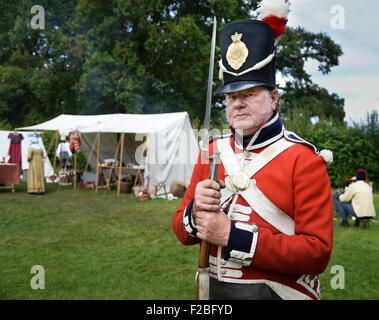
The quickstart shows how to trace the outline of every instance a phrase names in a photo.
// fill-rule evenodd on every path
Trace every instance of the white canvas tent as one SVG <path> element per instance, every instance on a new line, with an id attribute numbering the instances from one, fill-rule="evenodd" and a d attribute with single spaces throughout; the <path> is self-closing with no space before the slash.
<path id="1" fill-rule="evenodd" d="M 96 170 L 97 154 L 97 145 L 99 141 L 99 161 L 110 158 L 119 160 L 122 153 L 122 163 L 132 163 L 136 165 L 145 166 L 149 173 L 149 190 L 152 191 L 152 185 L 162 183 L 168 188 L 173 180 L 181 181 L 188 185 L 191 177 L 194 165 L 197 159 L 199 150 L 197 141 L 191 126 L 187 112 L 179 112 L 177 113 L 153 114 L 114 114 L 86 116 L 76 115 L 61 115 L 44 123 L 19 129 L 26 130 L 62 130 L 73 131 L 77 129 L 81 132 L 82 142 L 82 151 L 92 170 Z M 145 148 L 147 152 L 145 158 L 144 156 Z"/>
<path id="2" fill-rule="evenodd" d="M 17 130 L 48 130 L 52 131 L 65 130 L 71 132 L 79 128 L 82 129 L 97 124 L 101 123 L 116 116 L 115 114 L 97 115 L 71 115 L 63 114 L 57 117 L 42 123 L 36 125 L 20 128 Z"/>
<path id="3" fill-rule="evenodd" d="M 22 134 L 24 138 L 21 143 L 21 153 L 22 169 L 25 170 L 29 169 L 29 163 L 27 160 L 28 151 L 30 146 L 30 140 L 33 133 L 34 132 L 18 131 L 17 132 Z M 8 139 L 9 133 L 13 133 L 13 131 L 0 131 L 0 159 L 2 159 L 8 155 L 9 148 L 10 144 L 10 139 Z M 48 157 L 45 157 L 44 165 L 44 173 L 45 177 L 51 177 L 54 173 L 53 168 L 50 161 Z M 46 150 L 41 137 L 39 137 L 39 142 L 42 147 L 45 156 L 46 156 Z"/>

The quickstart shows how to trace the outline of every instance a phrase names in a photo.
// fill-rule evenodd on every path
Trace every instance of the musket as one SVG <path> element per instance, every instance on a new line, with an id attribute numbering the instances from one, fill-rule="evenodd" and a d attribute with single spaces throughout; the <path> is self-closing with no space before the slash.
<path id="1" fill-rule="evenodd" d="M 209 142 L 209 133 L 210 121 L 213 75 L 216 40 L 217 22 L 216 17 L 214 17 L 212 39 L 211 46 L 210 61 L 208 79 L 206 106 L 202 143 L 201 149 L 203 157 L 208 160 L 210 160 L 210 177 L 209 179 L 217 181 L 218 169 L 220 154 L 218 151 L 214 151 L 211 155 L 208 156 Z M 202 239 L 200 246 L 198 269 L 196 275 L 196 300 L 205 300 L 209 299 L 209 251 L 210 247 L 209 243 Z"/>

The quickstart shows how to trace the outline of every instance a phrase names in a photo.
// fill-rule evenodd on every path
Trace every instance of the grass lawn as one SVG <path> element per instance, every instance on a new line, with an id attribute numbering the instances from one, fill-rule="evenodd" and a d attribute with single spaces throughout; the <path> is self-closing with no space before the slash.
<path id="1" fill-rule="evenodd" d="M 46 193 L 43 197 L 26 194 L 26 183 L 21 183 L 14 194 L 6 190 L 0 191 L 0 299 L 193 299 L 195 294 L 194 276 L 197 264 L 198 246 L 184 247 L 178 242 L 171 228 L 172 215 L 181 201 L 152 200 L 140 202 L 131 194 L 117 196 L 115 191 L 92 191 L 81 189 L 75 192 L 71 188 L 48 184 Z M 330 263 L 326 271 L 321 275 L 323 299 L 379 299 L 379 284 L 377 278 L 377 268 L 379 253 L 379 227 L 377 223 L 371 223 L 371 230 L 352 228 L 346 229 L 338 227 L 339 219 L 335 222 L 334 249 Z M 31 268 L 35 265 L 42 265 L 45 271 L 45 290 L 35 290 L 31 289 Z M 331 289 L 331 283 L 335 274 L 330 273 L 334 265 L 342 266 L 345 273 L 344 289 Z M 375 204 L 378 213 L 379 205 L 379 198 L 375 198 Z"/>

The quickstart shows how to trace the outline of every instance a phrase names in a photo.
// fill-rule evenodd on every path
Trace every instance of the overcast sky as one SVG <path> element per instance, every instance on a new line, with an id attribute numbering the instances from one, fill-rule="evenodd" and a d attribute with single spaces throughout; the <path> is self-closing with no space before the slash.
<path id="1" fill-rule="evenodd" d="M 335 93 L 345 99 L 345 110 L 346 114 L 345 121 L 355 121 L 364 120 L 368 111 L 375 110 L 379 111 L 379 62 L 378 58 L 379 48 L 379 30 L 378 26 L 379 0 L 366 0 L 362 1 L 350 0 L 322 0 L 318 1 L 302 0 L 290 0 L 291 4 L 288 25 L 293 27 L 301 26 L 310 31 L 327 33 L 333 41 L 341 45 L 344 54 L 340 58 L 340 65 L 332 68 L 330 73 L 324 76 L 318 69 L 318 63 L 312 60 L 306 64 L 306 71 L 312 75 L 313 82 L 325 88 L 331 93 Z"/>

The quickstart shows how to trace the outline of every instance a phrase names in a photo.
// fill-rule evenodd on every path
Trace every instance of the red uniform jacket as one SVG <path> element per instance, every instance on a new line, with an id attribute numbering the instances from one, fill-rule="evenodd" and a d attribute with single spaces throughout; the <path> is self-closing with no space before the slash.
<path id="1" fill-rule="evenodd" d="M 325 270 L 331 257 L 333 228 L 333 214 L 330 183 L 324 159 L 318 153 L 317 149 L 294 134 L 286 132 L 277 116 L 261 128 L 260 132 L 253 137 L 253 144 L 246 151 L 236 142 L 233 135 L 230 140 L 234 152 L 248 155 L 248 152 L 259 153 L 276 140 L 284 138 L 296 143 L 275 158 L 253 176 L 259 189 L 280 209 L 295 221 L 295 235 L 283 234 L 251 209 L 243 197 L 238 197 L 236 204 L 229 212 L 232 225 L 227 247 L 211 245 L 210 256 L 210 276 L 221 281 L 239 283 L 265 283 L 284 299 L 320 299 L 320 285 L 317 275 Z M 181 243 L 185 245 L 197 244 L 201 241 L 196 236 L 196 227 L 192 221 L 191 213 L 196 183 L 209 178 L 209 166 L 200 154 L 192 176 L 191 182 L 183 199 L 173 218 L 173 229 Z M 219 167 L 218 178 L 224 180 L 227 175 L 222 162 Z M 210 154 L 216 144 L 214 140 L 210 145 Z M 254 161 L 254 156 L 250 154 L 251 161 Z"/>

